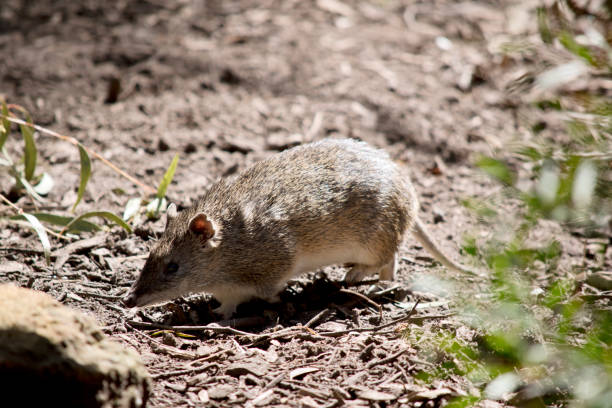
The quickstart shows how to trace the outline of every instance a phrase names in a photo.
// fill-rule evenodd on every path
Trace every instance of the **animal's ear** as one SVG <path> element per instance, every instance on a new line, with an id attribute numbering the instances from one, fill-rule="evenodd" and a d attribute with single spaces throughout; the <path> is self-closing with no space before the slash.
<path id="1" fill-rule="evenodd" d="M 166 228 L 167 228 L 170 221 L 176 218 L 178 214 L 176 204 L 172 203 L 167 207 L 166 214 Z"/>
<path id="2" fill-rule="evenodd" d="M 204 213 L 199 213 L 190 220 L 189 224 L 189 228 L 191 232 L 201 237 L 205 241 L 213 237 L 215 233 L 214 227 L 211 221 L 207 217 Z"/>

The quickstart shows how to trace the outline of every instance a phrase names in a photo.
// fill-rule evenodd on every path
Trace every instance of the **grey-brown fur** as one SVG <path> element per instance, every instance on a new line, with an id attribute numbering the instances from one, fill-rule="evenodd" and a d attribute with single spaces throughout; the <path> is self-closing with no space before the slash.
<path id="1" fill-rule="evenodd" d="M 155 244 L 141 274 L 132 287 L 125 301 L 130 306 L 142 306 L 172 299 L 189 293 L 210 292 L 222 303 L 221 312 L 227 316 L 233 312 L 237 304 L 254 296 L 271 299 L 282 289 L 287 280 L 298 274 L 330 264 L 352 263 L 356 265 L 347 274 L 347 280 L 359 280 L 368 275 L 379 272 L 381 279 L 392 280 L 396 267 L 396 254 L 406 230 L 415 228 L 415 235 L 446 265 L 459 270 L 463 268 L 449 260 L 435 245 L 417 218 L 418 206 L 415 192 L 406 174 L 390 160 L 387 154 L 364 143 L 348 139 L 336 140 L 329 139 L 290 149 L 257 163 L 232 179 L 219 180 L 192 207 L 177 214 L 170 208 L 166 229 L 160 240 Z M 212 238 L 196 234 L 189 223 L 198 215 L 215 232 Z M 171 260 L 178 265 L 178 270 L 169 274 L 166 268 Z"/>

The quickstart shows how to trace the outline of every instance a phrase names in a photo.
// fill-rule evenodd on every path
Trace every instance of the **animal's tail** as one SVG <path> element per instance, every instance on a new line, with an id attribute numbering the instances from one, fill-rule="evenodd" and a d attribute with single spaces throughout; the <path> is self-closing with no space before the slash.
<path id="1" fill-rule="evenodd" d="M 421 244 L 425 247 L 425 249 L 433 255 L 435 259 L 442 263 L 445 266 L 453 270 L 473 275 L 478 275 L 472 271 L 448 258 L 440 249 L 433 239 L 429 234 L 419 218 L 417 217 L 413 226 L 412 231 Z"/>

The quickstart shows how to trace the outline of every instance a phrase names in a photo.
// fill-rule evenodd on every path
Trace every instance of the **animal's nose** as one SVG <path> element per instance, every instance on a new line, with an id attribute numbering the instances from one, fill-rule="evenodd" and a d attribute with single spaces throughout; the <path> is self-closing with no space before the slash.
<path id="1" fill-rule="evenodd" d="M 135 307 L 136 305 L 136 297 L 134 293 L 130 293 L 122 299 L 122 301 L 123 305 L 129 308 Z"/>

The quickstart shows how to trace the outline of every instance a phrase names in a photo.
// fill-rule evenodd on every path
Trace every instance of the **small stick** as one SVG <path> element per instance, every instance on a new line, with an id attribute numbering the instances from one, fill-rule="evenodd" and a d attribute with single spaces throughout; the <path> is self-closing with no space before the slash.
<path id="1" fill-rule="evenodd" d="M 367 285 L 371 285 L 375 284 L 379 282 L 379 279 L 375 278 L 372 279 L 364 280 L 353 282 L 342 281 L 343 286 L 347 287 L 353 287 Z"/>
<path id="2" fill-rule="evenodd" d="M 224 320 L 216 322 L 219 326 L 226 327 L 231 327 L 235 328 L 242 327 L 251 327 L 264 325 L 266 323 L 266 319 L 261 316 L 252 316 L 250 317 L 245 317 L 241 318 Z"/>
<path id="3" fill-rule="evenodd" d="M 400 356 L 409 350 L 406 348 L 395 353 L 388 357 L 378 360 L 369 362 L 366 366 L 366 369 L 370 369 L 378 365 L 387 364 L 385 363 L 391 362 L 395 360 Z"/>
<path id="4" fill-rule="evenodd" d="M 117 300 L 122 299 L 122 296 L 110 295 L 105 294 L 86 291 L 80 290 L 73 290 L 73 293 L 77 294 L 81 296 L 86 297 L 100 298 L 108 300 Z"/>
<path id="5" fill-rule="evenodd" d="M 328 308 L 322 311 L 309 320 L 303 327 L 312 328 L 313 325 L 317 323 L 325 317 L 330 313 L 330 309 Z"/>
<path id="6" fill-rule="evenodd" d="M 262 389 L 262 392 L 264 392 L 274 387 L 280 383 L 286 375 L 287 374 L 286 372 L 282 372 L 282 373 L 278 375 L 271 381 Z"/>
<path id="7" fill-rule="evenodd" d="M 87 249 L 95 247 L 102 244 L 106 241 L 106 236 L 101 235 L 97 235 L 90 238 L 84 239 L 70 243 L 63 247 L 52 252 L 51 256 L 56 258 L 56 261 L 54 265 L 54 269 L 56 270 L 62 267 L 63 265 L 73 253 Z"/>
<path id="8" fill-rule="evenodd" d="M 199 331 L 210 330 L 214 332 L 225 334 L 234 334 L 244 336 L 249 336 L 253 337 L 262 336 L 252 333 L 250 333 L 231 328 L 232 327 L 224 327 L 216 325 L 212 326 L 211 325 L 199 326 L 174 326 L 154 323 L 133 321 L 134 320 L 130 320 L 126 323 L 135 328 L 152 329 L 159 329 L 179 331 Z"/>
<path id="9" fill-rule="evenodd" d="M 0 247 L 0 251 L 12 251 L 24 253 L 29 254 L 37 254 L 41 255 L 44 254 L 44 250 L 33 249 L 14 247 Z M 53 254 L 51 254 L 51 257 L 53 257 Z"/>
<path id="10" fill-rule="evenodd" d="M 349 294 L 357 297 L 368 303 L 373 306 L 376 307 L 379 313 L 379 321 L 382 320 L 382 309 L 381 305 L 364 295 L 360 293 L 347 289 L 340 289 L 341 294 L 342 293 Z"/>
<path id="11" fill-rule="evenodd" d="M 306 387 L 298 384 L 294 381 L 290 380 L 288 381 L 281 381 L 278 385 L 285 385 L 290 388 L 295 389 L 313 397 L 318 398 L 325 400 L 330 397 L 317 389 Z"/>
<path id="12" fill-rule="evenodd" d="M 319 336 L 330 337 L 338 337 L 342 335 L 347 334 L 351 332 L 360 332 L 377 331 L 404 321 L 411 319 L 414 312 L 417 306 L 421 302 L 418 299 L 413 307 L 407 315 L 397 319 L 385 324 L 369 328 L 359 328 L 346 330 L 335 332 L 328 332 L 318 333 Z"/>
<path id="13" fill-rule="evenodd" d="M 220 356 L 227 353 L 231 353 L 231 350 L 225 349 L 223 349 L 211 354 L 209 354 L 209 355 L 197 358 L 190 363 L 188 365 L 192 366 L 196 363 L 206 362 L 207 361 L 215 359 Z"/>
<path id="14" fill-rule="evenodd" d="M 155 380 L 166 378 L 179 375 L 190 374 L 196 374 L 205 371 L 210 368 L 214 366 L 218 366 L 217 362 L 214 362 L 202 367 L 174 371 L 157 374 L 150 376 Z"/>
<path id="15" fill-rule="evenodd" d="M 404 369 L 399 363 L 395 362 L 394 365 L 401 373 L 403 377 L 405 382 L 409 382 L 410 377 L 409 377 Z M 415 367 L 411 365 L 411 366 L 408 367 L 408 370 L 411 370 Z"/>
<path id="16" fill-rule="evenodd" d="M 372 384 L 373 385 L 386 384 L 390 383 L 394 381 L 403 375 L 404 374 L 400 371 L 397 372 L 397 373 L 390 377 L 385 379 L 380 380 Z"/>

